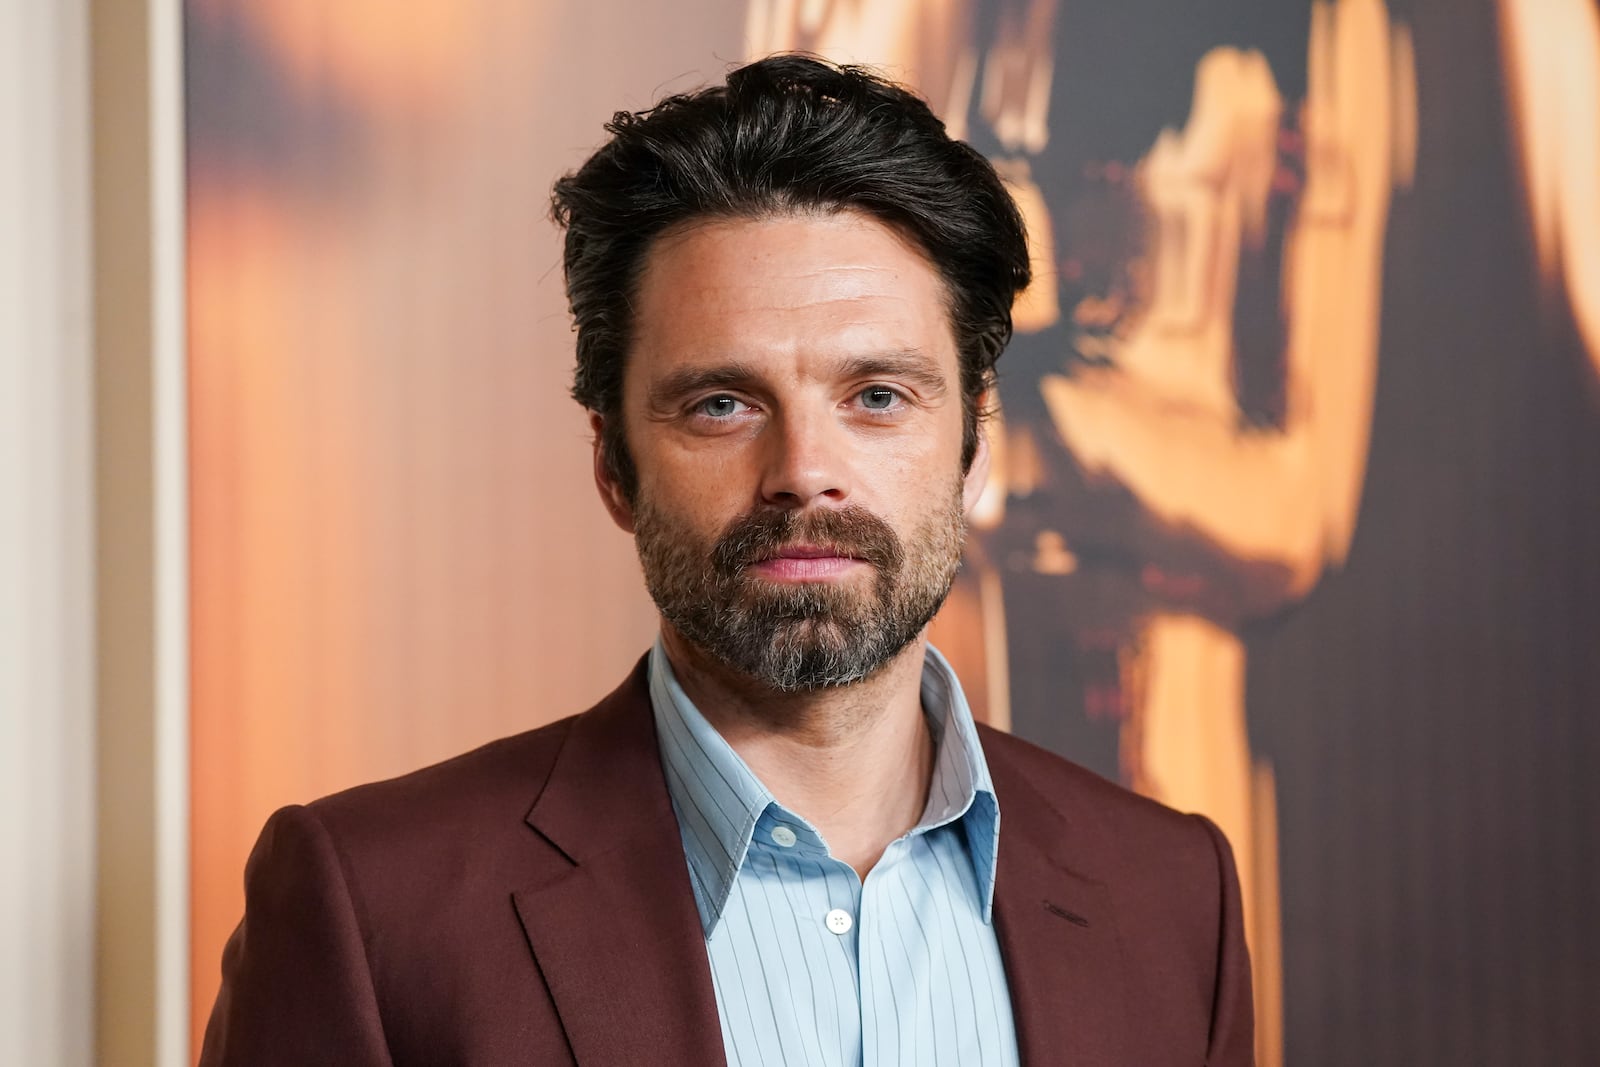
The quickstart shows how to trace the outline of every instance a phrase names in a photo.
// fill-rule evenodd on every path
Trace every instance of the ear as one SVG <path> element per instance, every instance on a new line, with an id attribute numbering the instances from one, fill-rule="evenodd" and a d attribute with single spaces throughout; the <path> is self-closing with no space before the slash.
<path id="1" fill-rule="evenodd" d="M 977 441 L 972 461 L 963 479 L 963 513 L 970 517 L 979 502 L 989 478 L 991 458 L 987 427 L 981 422 L 977 429 Z"/>
<path id="2" fill-rule="evenodd" d="M 593 472 L 596 485 L 603 504 L 613 521 L 625 532 L 632 534 L 635 530 L 632 506 L 626 494 L 611 472 L 605 460 L 603 440 L 604 420 L 600 413 L 590 412 L 590 425 L 593 436 Z"/>

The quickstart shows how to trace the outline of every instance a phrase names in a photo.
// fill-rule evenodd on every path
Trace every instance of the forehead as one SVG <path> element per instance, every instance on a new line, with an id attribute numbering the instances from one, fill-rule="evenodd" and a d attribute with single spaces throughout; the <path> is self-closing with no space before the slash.
<path id="1" fill-rule="evenodd" d="M 704 220 L 665 233 L 648 252 L 636 297 L 633 356 L 647 373 L 651 366 L 700 359 L 766 360 L 792 365 L 859 356 L 872 350 L 926 352 L 931 358 L 955 360 L 955 352 L 946 287 L 936 268 L 916 244 L 893 227 L 854 211 Z"/>

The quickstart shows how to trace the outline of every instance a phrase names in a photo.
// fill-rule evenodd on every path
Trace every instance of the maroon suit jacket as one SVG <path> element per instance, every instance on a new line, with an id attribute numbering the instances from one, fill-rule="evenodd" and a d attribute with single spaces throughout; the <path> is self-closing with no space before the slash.
<path id="1" fill-rule="evenodd" d="M 246 868 L 246 914 L 224 951 L 222 986 L 206 1031 L 201 1065 L 643 1065 L 722 1065 L 724 1052 L 702 930 L 661 766 L 642 665 L 594 709 L 418 772 L 277 812 L 266 825 Z M 980 728 L 1002 815 L 994 909 L 1023 1063 L 1102 1067 L 1231 1066 L 1252 1064 L 1252 999 L 1237 879 L 1228 843 L 1210 822 L 1160 807 L 1016 738 Z"/>

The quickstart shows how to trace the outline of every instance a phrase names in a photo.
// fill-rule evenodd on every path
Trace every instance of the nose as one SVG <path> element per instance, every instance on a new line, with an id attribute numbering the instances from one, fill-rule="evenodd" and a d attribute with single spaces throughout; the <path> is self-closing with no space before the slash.
<path id="1" fill-rule="evenodd" d="M 841 504 L 848 498 L 850 486 L 851 450 L 848 432 L 831 417 L 831 413 L 791 409 L 783 412 L 769 424 L 763 436 L 763 463 L 760 491 L 763 504 L 788 509 L 800 509 L 820 503 Z"/>

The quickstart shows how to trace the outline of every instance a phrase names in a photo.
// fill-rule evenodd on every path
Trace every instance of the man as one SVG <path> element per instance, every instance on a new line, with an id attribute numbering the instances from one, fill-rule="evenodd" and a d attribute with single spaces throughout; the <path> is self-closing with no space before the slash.
<path id="1" fill-rule="evenodd" d="M 958 568 L 965 516 L 983 486 L 989 455 L 979 416 L 1029 268 L 1021 219 L 991 167 L 909 94 L 860 70 L 780 56 L 733 71 L 726 84 L 614 120 L 611 141 L 554 190 L 579 354 L 574 394 L 592 413 L 597 488 L 614 521 L 633 535 L 662 622 L 660 640 L 621 687 L 590 711 L 407 776 L 276 813 L 248 865 L 246 915 L 229 945 L 201 1063 L 474 1064 L 1242 1064 L 1251 1061 L 1250 987 L 1232 853 L 1213 825 L 1136 797 L 1038 749 L 973 724 L 957 681 L 923 637 Z"/>

